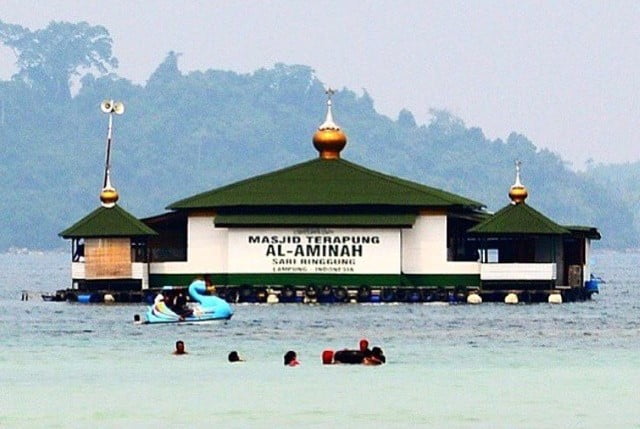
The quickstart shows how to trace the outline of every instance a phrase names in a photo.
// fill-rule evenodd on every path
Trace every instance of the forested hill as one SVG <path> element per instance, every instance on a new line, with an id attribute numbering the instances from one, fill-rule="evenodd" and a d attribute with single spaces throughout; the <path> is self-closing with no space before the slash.
<path id="1" fill-rule="evenodd" d="M 0 247 L 54 248 L 66 245 L 56 234 L 98 206 L 103 171 L 107 116 L 101 113 L 98 105 L 105 97 L 125 102 L 126 114 L 115 117 L 111 177 L 121 196 L 120 205 L 139 217 L 162 213 L 168 204 L 192 194 L 317 157 L 310 139 L 326 113 L 324 86 L 309 66 L 280 64 L 248 74 L 216 70 L 182 73 L 178 67 L 179 56 L 171 51 L 144 85 L 136 85 L 114 73 L 118 61 L 112 56 L 108 30 L 86 24 L 54 23 L 36 32 L 0 21 L 0 40 L 16 52 L 19 71 L 10 81 L 0 82 L 0 184 L 3 191 Z M 480 128 L 470 128 L 448 112 L 434 111 L 430 124 L 418 125 L 406 109 L 395 119 L 376 113 L 373 98 L 343 88 L 334 95 L 334 117 L 349 137 L 342 157 L 376 170 L 457 193 L 485 203 L 491 211 L 508 204 L 507 192 L 514 179 L 514 160 L 523 161 L 522 177 L 531 194 L 527 202 L 560 223 L 598 226 L 604 235 L 603 246 L 630 247 L 638 245 L 632 212 L 622 194 L 585 174 L 576 174 L 554 153 L 536 148 L 527 138 L 514 132 L 505 140 L 487 140 Z M 92 69 L 81 78 L 81 89 L 72 97 L 68 84 L 83 67 Z"/>
<path id="2" fill-rule="evenodd" d="M 612 164 L 593 163 L 587 166 L 584 176 L 590 180 L 594 181 L 610 192 L 616 194 L 631 207 L 632 212 L 634 215 L 634 227 L 629 229 L 628 234 L 637 236 L 637 232 L 640 228 L 640 161 L 630 163 Z M 624 230 L 625 225 L 620 225 L 621 230 L 620 233 L 624 235 Z"/>

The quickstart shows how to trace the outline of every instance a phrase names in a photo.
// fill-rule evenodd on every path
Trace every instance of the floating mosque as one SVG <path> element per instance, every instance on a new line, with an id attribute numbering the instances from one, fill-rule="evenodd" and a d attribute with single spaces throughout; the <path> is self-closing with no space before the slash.
<path id="1" fill-rule="evenodd" d="M 197 277 L 216 287 L 216 293 L 231 302 L 418 302 L 442 301 L 479 303 L 483 301 L 526 302 L 560 302 L 588 299 L 598 288 L 592 277 L 589 262 L 592 240 L 601 239 L 596 227 L 560 225 L 526 203 L 528 192 L 521 179 L 521 163 L 516 163 L 514 185 L 508 190 L 509 204 L 495 213 L 489 213 L 479 201 L 373 170 L 345 159 L 341 156 L 348 137 L 333 118 L 331 94 L 328 90 L 326 118 L 311 137 L 317 156 L 307 161 L 194 195 L 169 204 L 165 213 L 140 220 L 117 205 L 119 196 L 111 182 L 110 163 L 112 117 L 125 111 L 121 103 L 105 101 L 101 109 L 109 115 L 105 170 L 100 206 L 58 235 L 71 241 L 71 288 L 58 292 L 67 299 L 94 302 L 105 300 L 130 301 L 145 299 L 163 288 L 184 288 Z"/>

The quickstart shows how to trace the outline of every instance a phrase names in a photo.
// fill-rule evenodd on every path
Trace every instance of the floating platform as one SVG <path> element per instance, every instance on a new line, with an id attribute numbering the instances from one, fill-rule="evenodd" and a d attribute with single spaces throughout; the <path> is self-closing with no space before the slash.
<path id="1" fill-rule="evenodd" d="M 572 302 L 589 300 L 594 293 L 598 293 L 597 284 L 590 283 L 585 287 L 557 286 L 553 288 L 524 289 L 520 288 L 487 289 L 451 287 L 361 287 L 299 285 L 267 285 L 220 286 L 216 287 L 216 295 L 232 304 L 245 303 L 269 304 L 284 303 L 332 304 L 351 303 L 423 303 L 439 302 L 454 304 L 492 302 L 521 303 L 533 303 L 556 302 Z M 154 288 L 141 291 L 113 291 L 109 290 L 91 291 L 81 291 L 74 289 L 58 290 L 51 300 L 75 302 L 88 304 L 137 303 L 151 304 L 158 293 L 168 289 L 186 292 L 186 288 L 179 286 L 166 286 L 162 288 Z"/>

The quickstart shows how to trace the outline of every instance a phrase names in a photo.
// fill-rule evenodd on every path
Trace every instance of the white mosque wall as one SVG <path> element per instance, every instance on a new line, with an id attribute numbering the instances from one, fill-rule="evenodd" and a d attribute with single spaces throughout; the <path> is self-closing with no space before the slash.
<path id="1" fill-rule="evenodd" d="M 465 261 L 456 262 L 447 260 L 447 214 L 426 214 L 418 215 L 412 229 L 402 229 L 402 271 L 407 274 L 479 274 L 480 264 L 473 261 L 469 262 Z"/>
<path id="2" fill-rule="evenodd" d="M 447 214 L 423 214 L 417 217 L 413 228 L 407 229 L 371 228 L 215 228 L 213 216 L 189 216 L 188 221 L 187 262 L 162 262 L 150 264 L 150 274 L 254 273 L 377 274 L 476 274 L 480 274 L 480 264 L 476 262 L 456 262 L 447 260 Z M 322 257 L 295 256 L 297 245 L 317 244 L 323 241 L 325 237 L 334 237 L 337 241 L 358 238 L 370 238 L 373 242 L 364 245 L 362 253 L 339 259 L 355 259 L 347 264 L 332 263 L 321 266 L 311 263 L 312 259 L 327 259 Z M 292 237 L 301 237 L 298 242 Z"/>
<path id="3" fill-rule="evenodd" d="M 187 227 L 187 261 L 171 262 L 156 262 L 150 264 L 150 274 L 188 274 L 199 275 L 211 273 L 226 273 L 228 268 L 228 257 L 227 253 L 228 243 L 228 228 L 215 228 L 213 215 L 199 216 L 188 216 Z"/>
<path id="4" fill-rule="evenodd" d="M 190 216 L 188 219 L 187 232 L 187 265 L 190 273 L 223 273 L 227 272 L 228 266 L 228 257 L 227 253 L 228 243 L 228 230 L 225 228 L 215 228 L 213 216 Z"/>
<path id="5" fill-rule="evenodd" d="M 203 274 L 203 271 L 198 271 L 193 268 L 188 262 L 157 262 L 150 264 L 150 274 L 158 275 L 163 274 L 188 274 L 199 275 Z"/>
<path id="6" fill-rule="evenodd" d="M 340 274 L 400 274 L 400 229 L 376 228 L 235 228 L 228 231 L 229 273 Z"/>
<path id="7" fill-rule="evenodd" d="M 131 279 L 138 279 L 142 280 L 142 289 L 147 289 L 149 286 L 148 279 L 149 269 L 149 265 L 146 263 L 142 263 L 136 262 L 131 264 Z M 84 262 L 73 262 L 71 266 L 71 279 L 86 279 L 86 267 Z"/>
<path id="8" fill-rule="evenodd" d="M 556 280 L 557 266 L 555 263 L 487 263 L 482 265 L 480 275 L 481 280 L 486 281 L 506 281 L 510 280 L 517 281 L 549 281 Z"/>
<path id="9" fill-rule="evenodd" d="M 83 262 L 72 262 L 71 269 L 71 275 L 72 279 L 84 279 L 86 275 L 85 267 L 85 263 Z"/>
<path id="10" fill-rule="evenodd" d="M 132 263 L 132 279 L 139 279 L 142 281 L 141 288 L 144 289 L 149 289 L 149 268 L 148 264 L 140 262 Z"/>
<path id="11" fill-rule="evenodd" d="M 591 240 L 589 239 L 585 239 L 585 245 L 584 249 L 585 253 L 585 262 L 583 268 L 583 281 L 587 282 L 590 278 L 591 272 L 590 266 L 591 250 Z"/>

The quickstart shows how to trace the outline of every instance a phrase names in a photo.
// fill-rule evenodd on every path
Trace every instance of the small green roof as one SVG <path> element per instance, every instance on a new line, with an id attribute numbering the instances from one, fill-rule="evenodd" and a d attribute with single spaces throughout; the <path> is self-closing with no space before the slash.
<path id="1" fill-rule="evenodd" d="M 586 238 L 599 240 L 601 239 L 601 235 L 597 228 L 589 226 L 572 225 L 566 226 L 568 225 L 562 225 L 567 229 L 574 235 L 582 235 L 586 237 Z"/>
<path id="2" fill-rule="evenodd" d="M 117 205 L 110 208 L 100 207 L 95 210 L 59 234 L 62 238 L 86 238 L 109 237 L 137 237 L 142 236 L 157 235 L 157 232 L 146 225 L 129 213 Z"/>
<path id="3" fill-rule="evenodd" d="M 366 214 L 362 213 L 350 214 L 293 214 L 217 214 L 214 221 L 217 227 L 265 227 L 269 226 L 310 227 L 371 227 L 375 226 L 380 227 L 410 227 L 415 223 L 416 214 Z"/>
<path id="4" fill-rule="evenodd" d="M 481 203 L 447 192 L 377 172 L 342 159 L 329 160 L 317 158 L 312 160 L 205 192 L 173 203 L 167 208 L 172 210 L 252 206 L 330 206 L 381 205 L 423 207 L 438 207 L 461 206 L 476 208 L 485 207 Z"/>
<path id="5" fill-rule="evenodd" d="M 569 230 L 559 225 L 525 203 L 518 204 L 509 204 L 484 221 L 469 229 L 468 232 L 473 234 L 492 235 L 517 235 L 521 234 L 544 235 L 557 235 L 570 234 Z"/>

